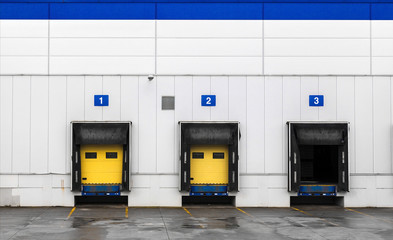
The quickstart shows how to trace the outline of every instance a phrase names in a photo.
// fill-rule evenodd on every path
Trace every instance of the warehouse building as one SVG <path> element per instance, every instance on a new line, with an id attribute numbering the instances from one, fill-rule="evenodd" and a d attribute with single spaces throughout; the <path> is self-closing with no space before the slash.
<path id="1" fill-rule="evenodd" d="M 77 203 L 91 200 L 120 201 L 132 206 L 181 206 L 186 203 L 224 200 L 237 206 L 284 207 L 298 201 L 306 202 L 312 199 L 333 200 L 345 206 L 393 207 L 392 121 L 393 29 L 393 2 L 389 0 L 316 0 L 312 1 L 224 0 L 207 1 L 199 0 L 91 0 L 39 0 L 0 0 L 0 206 L 72 206 Z"/>

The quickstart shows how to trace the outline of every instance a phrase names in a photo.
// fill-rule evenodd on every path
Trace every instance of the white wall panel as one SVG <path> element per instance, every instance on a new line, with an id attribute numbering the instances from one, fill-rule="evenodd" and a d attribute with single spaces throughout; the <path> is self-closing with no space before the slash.
<path id="1" fill-rule="evenodd" d="M 199 75 L 197 74 L 227 75 L 251 75 L 262 74 L 262 57 L 157 57 L 157 74 L 183 74 L 188 75 L 192 74 Z"/>
<path id="2" fill-rule="evenodd" d="M 139 166 L 139 105 L 139 80 L 137 76 L 121 76 L 121 89 L 120 87 L 121 95 L 121 121 L 132 121 L 131 151 L 131 164 L 130 168 L 132 173 L 138 172 Z"/>
<path id="3" fill-rule="evenodd" d="M 19 180 L 18 175 L 0 175 L 0 188 L 17 188 L 19 184 Z"/>
<path id="4" fill-rule="evenodd" d="M 106 21 L 98 20 L 51 20 L 50 27 L 51 37 L 154 37 L 155 33 L 155 20 L 104 20 Z"/>
<path id="5" fill-rule="evenodd" d="M 103 94 L 103 77 L 101 76 L 86 76 L 85 79 L 85 102 L 84 100 L 85 106 L 85 120 L 90 121 L 98 121 L 103 120 L 103 107 L 94 106 L 94 95 L 99 95 Z"/>
<path id="6" fill-rule="evenodd" d="M 157 81 L 150 81 L 145 77 L 140 77 L 139 80 L 139 172 L 144 173 L 155 173 L 157 170 L 157 147 L 157 113 L 156 109 L 157 105 L 156 95 L 157 87 Z"/>
<path id="7" fill-rule="evenodd" d="M 370 57 L 264 57 L 264 74 L 269 75 L 303 75 L 301 74 L 308 75 L 347 75 L 351 74 L 354 75 L 363 75 L 370 74 Z"/>
<path id="8" fill-rule="evenodd" d="M 65 85 L 66 93 L 66 99 L 61 101 L 60 105 L 64 103 L 66 106 L 66 117 L 61 111 L 59 122 L 60 126 L 66 124 L 67 128 L 66 135 L 67 133 L 67 143 L 66 141 L 67 149 L 67 160 L 71 159 L 70 153 L 71 151 L 71 135 L 70 122 L 75 121 L 85 121 L 85 76 L 67 76 L 66 79 L 61 78 L 57 79 L 62 82 L 58 85 Z M 61 96 L 63 96 L 64 92 L 61 92 Z M 67 120 L 62 120 L 64 116 Z M 70 166 L 66 163 L 66 167 Z"/>
<path id="9" fill-rule="evenodd" d="M 393 55 L 393 39 L 372 39 L 372 56 L 385 56 L 392 57 Z"/>
<path id="10" fill-rule="evenodd" d="M 291 77 L 287 76 L 283 78 L 283 120 L 284 122 L 291 121 L 297 121 L 301 120 L 301 113 L 302 103 L 301 98 L 302 100 L 303 96 L 301 93 L 301 77 Z"/>
<path id="11" fill-rule="evenodd" d="M 0 173 L 12 173 L 12 162 L 13 124 L 13 80 L 11 76 L 1 76 L 0 79 Z"/>
<path id="12" fill-rule="evenodd" d="M 393 22 L 389 20 L 379 20 L 377 21 L 371 21 L 371 37 L 374 38 L 393 38 Z"/>
<path id="13" fill-rule="evenodd" d="M 348 121 L 350 124 L 349 138 L 349 142 L 350 172 L 355 174 L 356 170 L 356 163 L 355 140 L 355 109 L 355 86 L 354 77 L 337 77 L 337 121 Z"/>
<path id="14" fill-rule="evenodd" d="M 318 77 L 301 77 L 301 120 L 306 120 L 304 121 L 313 120 L 318 120 L 319 118 L 319 112 L 318 107 L 310 107 L 309 104 L 309 95 L 318 95 L 319 93 L 319 82 Z"/>
<path id="15" fill-rule="evenodd" d="M 150 74 L 154 73 L 154 66 L 155 62 L 154 57 L 50 57 L 50 68 L 49 70 L 50 74 L 63 74 L 67 75 L 81 74 L 79 75 L 92 74 L 98 75 L 102 74 L 109 75 L 111 74 L 114 75 L 141 74 Z"/>
<path id="16" fill-rule="evenodd" d="M 337 119 L 337 77 L 319 77 L 319 93 L 320 95 L 324 95 L 324 106 L 318 108 L 319 112 L 319 120 L 329 121 L 333 121 Z"/>
<path id="17" fill-rule="evenodd" d="M 189 121 L 193 120 L 193 77 L 189 76 L 176 76 L 175 79 L 175 125 L 180 121 Z M 174 168 L 176 174 L 180 171 L 179 167 L 180 149 L 180 129 L 179 125 L 176 125 L 175 130 L 175 141 L 176 139 L 175 146 L 175 164 Z"/>
<path id="18" fill-rule="evenodd" d="M 283 172 L 287 174 L 288 164 L 288 131 L 287 127 L 286 122 L 291 121 L 297 121 L 301 120 L 301 112 L 302 106 L 301 102 L 302 97 L 301 92 L 301 78 L 299 77 L 288 76 L 283 78 L 283 106 L 282 104 L 283 110 L 283 124 L 282 128 L 283 138 L 282 144 L 283 160 Z"/>
<path id="19" fill-rule="evenodd" d="M 175 118 L 175 114 L 174 110 L 162 110 L 162 96 L 175 96 L 175 80 L 173 76 L 167 77 L 158 77 L 153 81 L 157 81 L 157 173 L 174 173 L 174 163 L 176 160 L 174 151 L 175 149 L 175 128 L 177 125 L 174 120 Z"/>
<path id="20" fill-rule="evenodd" d="M 0 42 L 0 50 L 1 48 L 0 54 L 4 56 L 46 56 L 48 55 L 48 38 L 2 38 Z"/>
<path id="21" fill-rule="evenodd" d="M 193 77 L 192 88 L 192 95 L 193 99 L 192 104 L 193 113 L 192 116 L 193 116 L 192 120 L 196 121 L 201 120 L 210 120 L 211 118 L 211 109 L 212 107 L 201 106 L 201 95 L 210 95 L 211 93 L 211 81 L 210 77 L 206 77 L 204 76 L 202 77 Z"/>
<path id="22" fill-rule="evenodd" d="M 50 45 L 50 52 L 51 56 L 154 56 L 155 52 L 155 40 L 152 38 L 52 38 Z"/>
<path id="23" fill-rule="evenodd" d="M 30 76 L 19 76 L 17 77 L 13 77 L 13 123 L 12 127 L 13 133 L 12 144 L 13 152 L 12 169 L 13 173 L 29 173 L 30 169 L 30 154 L 31 152 L 30 145 L 31 125 L 30 127 L 31 111 L 31 81 Z"/>
<path id="24" fill-rule="evenodd" d="M 372 60 L 372 74 L 375 75 L 386 75 L 393 74 L 393 57 L 373 57 Z"/>
<path id="25" fill-rule="evenodd" d="M 247 129 L 248 131 L 247 124 L 247 78 L 243 76 L 230 76 L 229 79 L 229 120 L 234 121 L 239 121 L 240 123 L 241 138 L 239 142 L 239 173 L 247 173 Z"/>
<path id="26" fill-rule="evenodd" d="M 373 144 L 373 100 L 373 81 L 371 77 L 355 77 L 355 120 L 356 124 L 355 129 L 356 133 L 355 137 L 356 159 L 356 173 L 373 173 L 374 169 Z"/>
<path id="27" fill-rule="evenodd" d="M 265 173 L 282 173 L 283 169 L 283 158 L 282 143 L 284 142 L 283 137 L 283 82 L 282 77 L 265 77 L 265 145 Z"/>
<path id="28" fill-rule="evenodd" d="M 71 150 L 71 135 L 70 122 L 75 121 L 81 121 L 85 120 L 85 76 L 67 76 L 67 78 L 63 80 L 66 81 L 66 123 L 65 121 L 67 131 L 66 132 L 67 139 L 66 144 L 66 173 L 70 172 Z"/>
<path id="29" fill-rule="evenodd" d="M 247 122 L 247 166 L 246 173 L 265 173 L 265 148 L 265 134 L 264 130 L 265 122 L 265 83 L 263 77 L 247 77 Z"/>
<path id="30" fill-rule="evenodd" d="M 196 37 L 219 38 L 229 38 L 233 37 L 252 38 L 250 37 L 258 38 L 262 38 L 262 21 L 258 20 L 244 20 L 240 21 L 236 20 L 184 20 L 180 21 L 176 20 L 157 20 L 157 37 Z"/>
<path id="31" fill-rule="evenodd" d="M 2 38 L 7 37 L 48 37 L 48 27 L 49 21 L 47 20 L 31 20 L 33 19 L 25 20 L 18 20 L 12 19 L 14 20 L 1 20 L 1 24 L 0 35 Z"/>
<path id="32" fill-rule="evenodd" d="M 30 155 L 31 159 L 31 164 L 30 173 L 46 173 L 48 169 L 48 137 L 49 101 L 49 87 L 48 76 L 33 76 L 31 79 L 31 130 L 30 143 L 31 151 Z"/>
<path id="33" fill-rule="evenodd" d="M 211 93 L 212 95 L 216 95 L 216 105 L 215 107 L 211 107 L 211 120 L 215 121 L 216 120 L 228 120 L 229 114 L 229 81 L 227 76 L 220 76 L 218 77 L 211 77 Z"/>
<path id="34" fill-rule="evenodd" d="M 373 117 L 374 159 L 374 173 L 392 173 L 391 147 L 391 103 L 391 81 L 390 77 L 373 77 Z"/>
<path id="35" fill-rule="evenodd" d="M 119 121 L 121 117 L 121 91 L 120 76 L 103 76 L 103 88 L 102 93 L 105 95 L 109 95 L 109 105 L 108 107 L 104 107 L 102 108 L 103 114 L 103 116 L 102 120 L 107 121 Z"/>
<path id="36" fill-rule="evenodd" d="M 28 57 L 26 56 L 6 56 L 8 57 L 2 56 L 0 59 L 0 74 L 14 75 L 18 75 L 22 74 L 26 75 L 33 74 L 39 74 L 48 75 L 48 56 L 41 57 L 33 56 Z"/>
<path id="37" fill-rule="evenodd" d="M 158 39 L 157 44 L 157 55 L 160 56 L 262 56 L 262 39 L 213 39 L 209 38 L 207 39 L 193 38 L 189 39 L 168 38 L 164 39 Z"/>
<path id="38" fill-rule="evenodd" d="M 285 39 L 264 39 L 264 52 L 265 56 L 322 56 L 320 57 L 329 56 L 335 57 L 344 56 L 349 56 L 353 57 L 358 56 L 370 56 L 370 39 L 307 39 L 309 38 L 301 39 L 291 39 L 287 38 Z"/>
<path id="39" fill-rule="evenodd" d="M 289 20 L 264 20 L 264 36 L 267 38 L 275 37 L 292 38 L 370 38 L 370 21 L 364 20 L 347 20 L 343 21 L 337 20 L 295 20 L 297 21 Z"/>
<path id="40" fill-rule="evenodd" d="M 72 88 L 72 81 L 67 82 L 67 77 L 63 76 L 51 76 L 49 79 L 49 126 L 48 142 L 49 172 L 52 173 L 66 173 L 70 166 L 70 141 L 69 137 L 70 133 L 68 120 L 77 113 L 81 106 L 83 110 L 83 103 L 76 92 L 70 91 Z M 83 89 L 83 83 L 78 89 Z M 71 95 L 67 98 L 67 93 Z"/>

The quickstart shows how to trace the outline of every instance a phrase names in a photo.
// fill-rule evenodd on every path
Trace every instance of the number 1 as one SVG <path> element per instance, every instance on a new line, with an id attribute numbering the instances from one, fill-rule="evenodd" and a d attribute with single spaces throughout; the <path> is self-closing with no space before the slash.
<path id="1" fill-rule="evenodd" d="M 100 97 L 99 99 L 100 101 L 101 106 L 103 103 L 103 97 Z"/>

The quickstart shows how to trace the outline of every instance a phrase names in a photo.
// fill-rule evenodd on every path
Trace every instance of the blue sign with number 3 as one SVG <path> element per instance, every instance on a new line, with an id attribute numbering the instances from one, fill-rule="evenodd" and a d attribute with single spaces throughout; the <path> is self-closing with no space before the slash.
<path id="1" fill-rule="evenodd" d="M 109 95 L 94 95 L 94 106 L 109 106 Z"/>
<path id="2" fill-rule="evenodd" d="M 312 107 L 320 107 L 324 106 L 324 96 L 322 95 L 309 95 L 309 106 Z"/>
<path id="3" fill-rule="evenodd" d="M 216 106 L 216 95 L 202 95 L 201 98 L 201 105 L 204 106 Z"/>

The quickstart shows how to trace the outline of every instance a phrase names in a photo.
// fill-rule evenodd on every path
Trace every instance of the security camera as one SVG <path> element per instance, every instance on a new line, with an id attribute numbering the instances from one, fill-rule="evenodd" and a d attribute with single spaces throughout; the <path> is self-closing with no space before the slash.
<path id="1" fill-rule="evenodd" d="M 154 79 L 154 75 L 148 75 L 148 80 L 150 81 Z"/>

